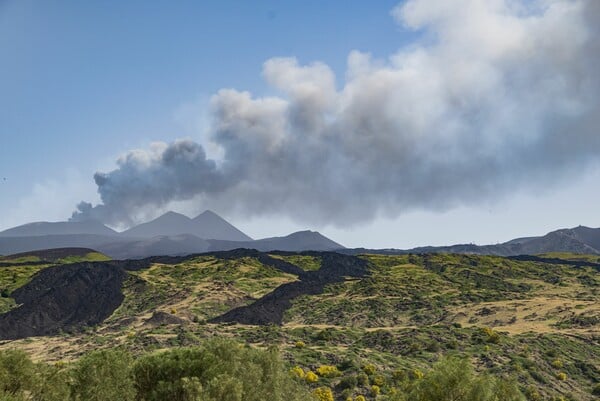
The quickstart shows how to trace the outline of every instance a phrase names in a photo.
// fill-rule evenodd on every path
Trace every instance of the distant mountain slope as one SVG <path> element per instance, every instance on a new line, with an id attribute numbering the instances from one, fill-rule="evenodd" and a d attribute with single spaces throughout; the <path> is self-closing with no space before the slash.
<path id="1" fill-rule="evenodd" d="M 186 234 L 193 235 L 205 239 L 212 239 L 234 241 L 250 241 L 252 239 L 212 211 L 206 211 L 193 219 L 191 219 L 184 215 L 173 212 L 169 212 L 149 222 L 138 225 L 127 230 L 121 233 L 122 236 L 140 238 L 151 238 L 159 236 L 174 236 Z"/>
<path id="2" fill-rule="evenodd" d="M 580 226 L 572 229 L 560 229 L 538 237 L 527 237 L 514 239 L 501 244 L 489 245 L 461 244 L 446 246 L 437 246 L 419 247 L 405 250 L 399 249 L 390 249 L 376 250 L 360 248 L 341 251 L 349 254 L 366 253 L 391 254 L 422 253 L 446 253 L 492 255 L 503 256 L 532 255 L 557 252 L 600 255 L 600 228 L 596 229 Z"/>
<path id="3" fill-rule="evenodd" d="M 18 253 L 57 248 L 87 248 L 98 249 L 98 245 L 118 241 L 121 239 L 117 236 L 108 236 L 88 234 L 76 234 L 72 235 L 49 235 L 25 237 L 0 237 L 0 254 L 8 255 Z"/>
<path id="4" fill-rule="evenodd" d="M 275 250 L 290 251 L 302 251 L 306 250 L 325 251 L 337 250 L 345 248 L 341 244 L 337 243 L 317 232 L 308 230 L 298 232 L 282 237 L 274 237 L 251 241 L 238 242 L 224 241 L 210 241 L 211 245 L 210 250 L 227 250 L 239 248 L 249 248 L 256 249 L 260 251 L 271 251 Z"/>
<path id="5" fill-rule="evenodd" d="M 57 235 L 91 234 L 96 235 L 110 236 L 117 235 L 117 232 L 97 221 L 89 220 L 90 221 L 72 222 L 38 222 L 30 223 L 5 230 L 0 233 L 0 237 L 29 237 L 34 236 Z"/>
<path id="6" fill-rule="evenodd" d="M 151 256 L 167 255 L 172 256 L 178 256 L 204 252 L 208 250 L 210 245 L 208 241 L 189 234 L 184 234 L 175 236 L 160 236 L 152 238 L 129 241 L 124 241 L 100 244 L 97 247 L 101 252 L 110 256 L 115 259 L 139 259 Z"/>

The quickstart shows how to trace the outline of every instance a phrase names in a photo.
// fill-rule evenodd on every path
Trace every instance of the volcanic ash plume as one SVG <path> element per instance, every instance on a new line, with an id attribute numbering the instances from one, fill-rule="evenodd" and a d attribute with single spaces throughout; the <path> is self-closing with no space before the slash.
<path id="1" fill-rule="evenodd" d="M 405 27 L 420 32 L 421 41 L 399 51 L 384 61 L 372 59 L 369 54 L 354 51 L 349 55 L 346 76 L 340 87 L 330 67 L 319 62 L 301 66 L 294 58 L 273 58 L 264 63 L 263 74 L 267 82 L 281 94 L 276 97 L 254 97 L 249 93 L 225 88 L 212 96 L 210 140 L 224 152 L 222 161 L 208 159 L 201 145 L 190 140 L 154 144 L 149 149 L 131 151 L 120 158 L 114 171 L 94 175 L 103 204 L 95 206 L 82 202 L 73 219 L 93 217 L 112 224 L 128 224 L 139 209 L 163 207 L 174 201 L 196 199 L 208 208 L 254 215 L 278 214 L 315 223 L 346 225 L 368 220 L 378 214 L 395 215 L 414 208 L 441 209 L 501 197 L 517 189 L 545 186 L 569 177 L 590 162 L 597 160 L 600 150 L 600 68 L 600 2 L 593 0 L 550 0 L 528 1 L 500 0 L 411 0 L 393 9 L 392 16 Z"/>

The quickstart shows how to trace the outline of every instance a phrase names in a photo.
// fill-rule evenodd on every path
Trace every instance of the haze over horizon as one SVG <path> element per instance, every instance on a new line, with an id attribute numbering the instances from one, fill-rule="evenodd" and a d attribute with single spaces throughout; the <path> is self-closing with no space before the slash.
<path id="1" fill-rule="evenodd" d="M 0 3 L 0 39 L 0 56 L 9 62 L 0 77 L 0 97 L 3 142 L 0 152 L 0 230 L 36 220 L 67 220 L 79 203 L 74 219 L 93 217 L 120 229 L 172 210 L 191 216 L 210 208 L 256 239 L 312 228 L 348 247 L 395 248 L 473 242 L 494 243 L 578 225 L 600 227 L 597 201 L 600 197 L 600 87 L 598 31 L 600 24 L 600 4 L 591 0 L 512 1 L 456 0 L 441 3 L 429 0 L 365 4 L 355 1 L 340 9 L 333 3 L 308 2 L 302 6 L 263 1 L 254 8 L 232 1 L 209 6 L 191 3 L 126 6 L 121 4 L 50 6 L 30 1 Z M 160 32 L 149 31 L 147 26 L 165 26 Z"/>

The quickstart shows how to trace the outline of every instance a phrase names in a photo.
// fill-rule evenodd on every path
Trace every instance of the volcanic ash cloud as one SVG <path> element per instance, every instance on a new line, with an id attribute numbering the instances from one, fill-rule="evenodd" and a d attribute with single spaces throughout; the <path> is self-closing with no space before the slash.
<path id="1" fill-rule="evenodd" d="M 566 178 L 597 158 L 600 150 L 599 49 L 600 2 L 593 0 L 510 1 L 506 0 L 411 0 L 392 10 L 393 17 L 403 26 L 420 32 L 421 40 L 384 60 L 373 60 L 369 54 L 354 51 L 349 55 L 346 75 L 340 87 L 332 70 L 322 62 L 302 65 L 294 58 L 275 58 L 264 62 L 263 77 L 280 94 L 275 97 L 257 97 L 245 92 L 225 88 L 212 96 L 210 140 L 223 151 L 223 160 L 210 160 L 201 145 L 189 139 L 153 144 L 149 149 L 133 150 L 119 158 L 116 170 L 94 175 L 103 204 L 95 206 L 82 202 L 73 219 L 93 217 L 112 224 L 128 224 L 139 209 L 163 207 L 174 201 L 196 199 L 206 207 L 255 215 L 284 215 L 301 221 L 342 226 L 367 221 L 377 214 L 395 215 L 416 208 L 441 209 L 501 197 L 517 189 L 542 187 Z"/>

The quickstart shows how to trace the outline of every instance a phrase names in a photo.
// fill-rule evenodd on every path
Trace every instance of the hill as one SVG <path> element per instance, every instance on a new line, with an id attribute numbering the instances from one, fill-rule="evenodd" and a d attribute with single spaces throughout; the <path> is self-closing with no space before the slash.
<path id="1" fill-rule="evenodd" d="M 109 260 L 110 258 L 100 253 L 93 249 L 87 248 L 54 248 L 52 249 L 45 249 L 9 255 L 0 258 L 0 263 L 10 264 L 14 263 L 35 262 L 66 263 L 73 263 L 83 261 L 96 261 Z"/>
<path id="2" fill-rule="evenodd" d="M 216 251 L 221 250 L 229 250 L 239 248 L 256 249 L 262 251 L 272 251 L 276 250 L 287 251 L 305 251 L 309 250 L 320 251 L 327 251 L 343 249 L 343 246 L 317 232 L 308 230 L 293 233 L 287 236 L 279 237 L 273 237 L 251 241 L 210 241 L 210 250 Z"/>
<path id="3" fill-rule="evenodd" d="M 399 249 L 370 249 L 360 248 L 344 250 L 343 253 L 354 254 L 367 253 L 382 254 L 437 253 L 452 253 L 505 256 L 534 255 L 552 252 L 559 252 L 594 255 L 600 255 L 600 228 L 591 228 L 581 226 L 571 229 L 562 229 L 551 232 L 543 236 L 518 238 L 500 244 L 490 245 L 462 244 L 443 246 L 431 246 L 419 247 L 405 250 Z"/>
<path id="4" fill-rule="evenodd" d="M 529 399 L 567 399 L 591 401 L 594 384 L 600 382 L 600 264 L 597 256 L 562 254 L 508 258 L 495 256 L 437 254 L 377 255 L 344 255 L 333 252 L 263 252 L 241 249 L 178 257 L 159 256 L 141 260 L 86 262 L 70 264 L 18 264 L 0 269 L 1 306 L 0 337 L 6 339 L 0 348 L 22 348 L 39 361 L 69 361 L 90 350 L 119 347 L 139 355 L 161 349 L 200 344 L 212 337 L 229 337 L 260 348 L 277 345 L 290 367 L 316 373 L 317 381 L 309 386 L 331 388 L 337 400 L 363 395 L 372 400 L 374 384 L 384 397 L 403 380 L 417 380 L 436 361 L 450 354 L 469 358 L 482 373 L 514 378 Z"/>
<path id="5" fill-rule="evenodd" d="M 30 223 L 5 230 L 0 233 L 0 237 L 28 237 L 54 235 L 70 235 L 85 234 L 107 236 L 116 236 L 117 232 L 97 221 L 91 220 L 86 221 L 50 222 L 38 222 Z"/>

